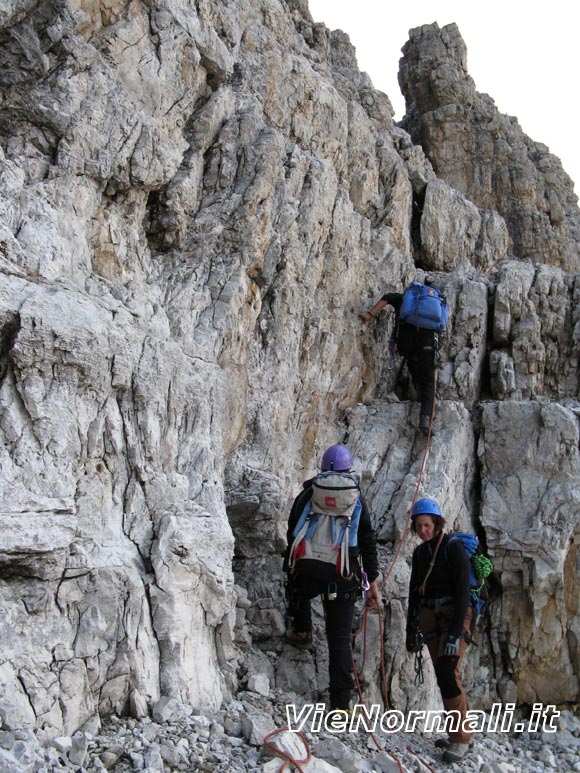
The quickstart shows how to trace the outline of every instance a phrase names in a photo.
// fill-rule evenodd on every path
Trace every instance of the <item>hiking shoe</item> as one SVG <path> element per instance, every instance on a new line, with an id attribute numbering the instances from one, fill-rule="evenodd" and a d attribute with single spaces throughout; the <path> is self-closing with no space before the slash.
<path id="1" fill-rule="evenodd" d="M 422 434 L 426 436 L 429 434 L 429 429 L 431 422 L 430 416 L 425 415 L 421 415 L 419 421 L 418 427 Z M 435 428 L 431 427 L 431 436 L 434 436 L 436 434 L 434 429 Z"/>
<path id="2" fill-rule="evenodd" d="M 442 755 L 442 761 L 449 763 L 459 762 L 465 757 L 469 750 L 470 744 L 466 743 L 450 742 L 447 748 Z"/>
<path id="3" fill-rule="evenodd" d="M 296 632 L 290 629 L 285 632 L 283 637 L 284 641 L 302 650 L 310 650 L 313 648 L 312 633 L 308 631 L 306 632 Z"/>
<path id="4" fill-rule="evenodd" d="M 438 738 L 435 742 L 435 747 L 440 748 L 446 749 L 449 747 L 450 743 L 449 739 L 444 737 L 440 738 Z"/>

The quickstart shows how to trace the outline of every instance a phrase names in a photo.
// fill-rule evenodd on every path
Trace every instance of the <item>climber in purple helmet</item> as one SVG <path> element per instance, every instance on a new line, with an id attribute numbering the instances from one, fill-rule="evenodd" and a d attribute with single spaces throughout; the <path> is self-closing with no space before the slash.
<path id="1" fill-rule="evenodd" d="M 379 573 L 375 534 L 372 528 L 369 510 L 361 494 L 357 477 L 351 473 L 354 459 L 346 446 L 337 443 L 324 452 L 321 462 L 321 474 L 304 482 L 302 492 L 295 498 L 289 517 L 284 567 L 288 574 L 287 592 L 289 625 L 284 638 L 287 643 L 304 650 L 312 649 L 311 599 L 321 594 L 325 615 L 326 634 L 329 650 L 329 710 L 348 710 L 354 686 L 351 651 L 352 627 L 356 600 L 360 597 L 363 584 L 366 589 L 366 604 L 370 607 L 378 606 L 380 599 L 377 578 Z M 309 518 L 317 519 L 317 503 L 320 490 L 325 492 L 324 501 L 329 507 L 327 515 L 333 525 L 347 520 L 348 513 L 352 510 L 349 520 L 351 531 L 356 528 L 355 546 L 348 542 L 347 569 L 338 570 L 337 566 L 306 555 L 302 535 L 308 534 Z M 340 507 L 341 497 L 350 497 L 350 508 L 336 518 L 328 513 Z M 317 520 L 315 533 L 320 534 L 324 529 L 321 522 Z"/>
<path id="2" fill-rule="evenodd" d="M 328 471 L 339 471 L 350 472 L 353 464 L 353 459 L 349 450 L 346 446 L 338 444 L 330 447 L 324 452 L 321 462 L 321 469 L 323 472 Z"/>

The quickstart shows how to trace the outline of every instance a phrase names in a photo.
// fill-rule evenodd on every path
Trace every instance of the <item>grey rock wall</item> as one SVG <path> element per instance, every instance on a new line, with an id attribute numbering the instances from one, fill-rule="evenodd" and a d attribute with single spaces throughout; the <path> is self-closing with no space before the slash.
<path id="1" fill-rule="evenodd" d="M 246 0 L 235 3 L 202 2 L 60 3 L 19 0 L 0 14 L 0 435 L 0 630 L 2 638 L 0 718 L 4 728 L 33 727 L 46 737 L 72 732 L 98 715 L 146 712 L 161 695 L 215 708 L 257 671 L 308 696 L 325 686 L 325 661 L 280 650 L 284 608 L 281 560 L 289 504 L 329 443 L 346 440 L 356 454 L 380 537 L 384 570 L 389 566 L 418 480 L 422 446 L 414 431 L 417 411 L 387 354 L 393 322 L 388 312 L 364 329 L 356 313 L 425 271 L 448 293 L 451 326 L 442 340 L 438 424 L 420 488 L 440 499 L 454 528 L 483 528 L 503 595 L 493 610 L 494 637 L 473 656 L 469 678 L 482 705 L 501 691 L 520 700 L 571 701 L 578 682 L 578 601 L 570 587 L 577 575 L 578 499 L 574 478 L 578 463 L 577 209 L 564 175 L 552 185 L 565 211 L 557 226 L 546 228 L 544 203 L 527 231 L 511 193 L 482 196 L 443 168 L 444 146 L 415 135 L 415 125 L 432 111 L 416 97 L 404 128 L 393 126 L 391 104 L 360 71 L 347 36 L 314 23 L 305 3 Z M 402 648 L 410 541 L 384 591 L 389 683 L 400 705 L 412 705 L 412 663 Z M 454 100 L 475 100 L 467 77 L 447 79 L 448 61 L 433 43 L 417 60 L 440 59 L 442 90 L 453 84 Z M 379 629 L 365 684 L 375 697 Z M 441 31 L 423 27 L 411 34 L 407 60 L 417 40 L 436 40 Z M 401 80 L 421 93 L 421 76 L 405 64 Z M 534 247 L 523 251 L 514 222 Z M 447 29 L 462 60 L 461 38 Z M 501 466 L 512 458 L 513 482 Z"/>
<path id="2" fill-rule="evenodd" d="M 575 703 L 580 686 L 578 675 L 578 600 L 577 596 L 579 512 L 580 507 L 577 403 L 572 410 L 560 403 L 516 402 L 485 404 L 483 408 L 483 430 L 478 451 L 482 465 L 482 500 L 481 519 L 503 592 L 498 621 L 493 633 L 505 664 L 501 688 L 510 694 L 505 682 L 511 682 L 519 701 L 526 703 L 540 702 Z"/>

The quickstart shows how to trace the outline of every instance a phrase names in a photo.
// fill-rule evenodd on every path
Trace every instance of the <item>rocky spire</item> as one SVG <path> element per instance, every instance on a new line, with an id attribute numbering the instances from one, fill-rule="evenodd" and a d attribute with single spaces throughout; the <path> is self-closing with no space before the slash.
<path id="1" fill-rule="evenodd" d="M 546 146 L 527 137 L 514 117 L 500 114 L 490 96 L 477 92 L 467 69 L 467 51 L 457 26 L 450 24 L 441 29 L 436 23 L 411 30 L 400 61 L 399 81 L 406 101 L 406 114 L 401 124 L 422 147 L 433 165 L 437 175 L 483 210 L 495 210 L 505 219 L 510 237 L 510 252 L 515 256 L 576 271 L 580 268 L 580 218 L 572 182 L 564 171 L 558 158 L 551 154 Z"/>

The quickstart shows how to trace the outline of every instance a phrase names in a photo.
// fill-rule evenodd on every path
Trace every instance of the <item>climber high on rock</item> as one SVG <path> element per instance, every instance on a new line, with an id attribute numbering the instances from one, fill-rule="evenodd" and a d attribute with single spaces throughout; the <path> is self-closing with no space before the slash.
<path id="1" fill-rule="evenodd" d="M 448 315 L 447 303 L 442 293 L 435 288 L 414 281 L 403 293 L 391 292 L 385 293 L 370 310 L 359 314 L 360 319 L 366 324 L 389 304 L 393 307 L 396 315 L 395 334 L 397 349 L 400 355 L 406 359 L 408 369 L 414 385 L 420 396 L 420 408 L 419 429 L 427 436 L 434 410 L 435 396 L 436 372 L 438 360 L 439 331 L 445 329 Z M 430 434 L 434 434 L 432 426 Z"/>

